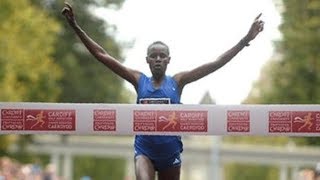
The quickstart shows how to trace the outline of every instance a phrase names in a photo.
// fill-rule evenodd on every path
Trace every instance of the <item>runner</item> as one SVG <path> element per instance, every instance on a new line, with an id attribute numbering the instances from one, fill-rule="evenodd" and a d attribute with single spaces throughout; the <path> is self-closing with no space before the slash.
<path id="1" fill-rule="evenodd" d="M 153 42 L 147 49 L 147 55 L 146 60 L 153 76 L 148 77 L 143 73 L 125 66 L 113 57 L 98 44 L 87 35 L 77 23 L 75 17 L 72 7 L 66 3 L 62 11 L 68 22 L 82 42 L 94 57 L 112 71 L 133 85 L 137 93 L 137 103 L 141 102 L 146 103 L 151 102 L 155 102 L 163 104 L 180 104 L 180 98 L 184 87 L 188 84 L 204 77 L 217 70 L 233 59 L 244 47 L 249 46 L 249 42 L 252 40 L 263 30 L 264 22 L 259 19 L 261 14 L 256 17 L 247 34 L 235 45 L 215 60 L 197 67 L 191 70 L 178 73 L 172 76 L 166 75 L 167 66 L 171 60 L 169 48 L 166 44 L 160 41 Z M 158 171 L 158 180 L 180 180 L 181 159 L 180 155 L 183 150 L 182 140 L 180 136 L 158 136 L 136 135 L 134 144 L 135 152 L 135 171 L 137 180 L 154 180 Z M 175 124 L 173 118 L 170 126 Z"/>

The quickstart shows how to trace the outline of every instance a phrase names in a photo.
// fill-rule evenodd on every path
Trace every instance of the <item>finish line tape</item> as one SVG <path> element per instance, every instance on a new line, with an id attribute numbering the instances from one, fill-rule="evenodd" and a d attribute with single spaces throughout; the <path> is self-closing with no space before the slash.
<path id="1" fill-rule="evenodd" d="M 88 104 L 66 103 L 14 103 L 0 102 L 0 108 L 1 114 L 0 118 L 1 124 L 0 134 L 63 134 L 92 135 L 96 134 L 103 135 L 133 135 L 137 134 L 160 135 L 241 135 L 282 136 L 320 136 L 320 105 L 176 105 L 172 104 L 168 105 L 154 104 L 145 105 L 137 104 Z"/>

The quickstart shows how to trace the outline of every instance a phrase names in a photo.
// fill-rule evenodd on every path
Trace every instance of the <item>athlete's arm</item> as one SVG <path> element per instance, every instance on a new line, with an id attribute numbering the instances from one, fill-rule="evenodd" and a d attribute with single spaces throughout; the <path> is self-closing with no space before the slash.
<path id="1" fill-rule="evenodd" d="M 177 81 L 179 86 L 181 89 L 187 84 L 195 81 L 202 78 L 207 75 L 215 71 L 223 66 L 227 63 L 235 56 L 245 47 L 249 45 L 249 42 L 255 38 L 263 29 L 264 22 L 260 20 L 259 19 L 261 15 L 260 13 L 255 19 L 248 32 L 246 36 L 237 43 L 237 44 L 227 51 L 220 56 L 214 61 L 200 66 L 192 70 L 179 73 L 174 76 L 175 80 Z"/>
<path id="2" fill-rule="evenodd" d="M 63 8 L 62 13 L 66 18 L 71 27 L 72 27 L 78 36 L 89 51 L 95 58 L 106 66 L 110 69 L 115 73 L 129 82 L 135 87 L 137 86 L 138 80 L 141 74 L 140 72 L 127 67 L 123 65 L 117 60 L 106 52 L 103 48 L 89 37 L 81 28 L 77 23 L 74 15 L 72 7 L 67 3 L 65 3 L 65 7 Z"/>

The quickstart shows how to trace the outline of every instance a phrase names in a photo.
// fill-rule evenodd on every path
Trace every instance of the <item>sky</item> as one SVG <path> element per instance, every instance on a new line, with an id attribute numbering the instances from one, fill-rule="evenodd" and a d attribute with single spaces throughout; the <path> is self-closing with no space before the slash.
<path id="1" fill-rule="evenodd" d="M 148 75 L 152 75 L 145 60 L 147 46 L 155 41 L 159 40 L 164 42 L 170 47 L 171 61 L 166 72 L 169 76 L 182 71 L 190 70 L 205 63 L 213 61 L 218 57 L 237 43 L 246 35 L 255 17 L 262 12 L 261 20 L 265 21 L 264 30 L 257 37 L 230 62 L 215 72 L 197 81 L 185 86 L 181 99 L 182 104 L 198 104 L 207 91 L 217 104 L 235 105 L 240 104 L 247 97 L 254 82 L 258 79 L 262 67 L 271 58 L 274 53 L 273 42 L 281 37 L 278 29 L 281 19 L 278 6 L 273 4 L 275 0 L 161 0 L 126 0 L 120 10 L 114 10 L 98 9 L 97 14 L 103 18 L 109 23 L 116 25 L 117 29 L 115 34 L 116 38 L 119 42 L 123 42 L 130 41 L 134 42 L 133 46 L 125 51 L 125 58 L 124 65 L 141 71 Z M 128 83 L 127 87 L 134 92 L 134 88 Z"/>

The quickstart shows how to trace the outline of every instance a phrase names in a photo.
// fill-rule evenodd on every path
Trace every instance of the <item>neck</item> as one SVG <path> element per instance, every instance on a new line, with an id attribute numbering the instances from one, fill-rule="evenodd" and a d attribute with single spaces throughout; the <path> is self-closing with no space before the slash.
<path id="1" fill-rule="evenodd" d="M 160 82 L 164 79 L 165 75 L 166 74 L 160 73 L 162 74 L 158 73 L 152 73 L 152 79 L 155 81 Z"/>
<path id="2" fill-rule="evenodd" d="M 152 79 L 153 86 L 156 88 L 160 87 L 163 81 L 165 76 L 164 75 L 162 76 L 153 76 Z"/>

